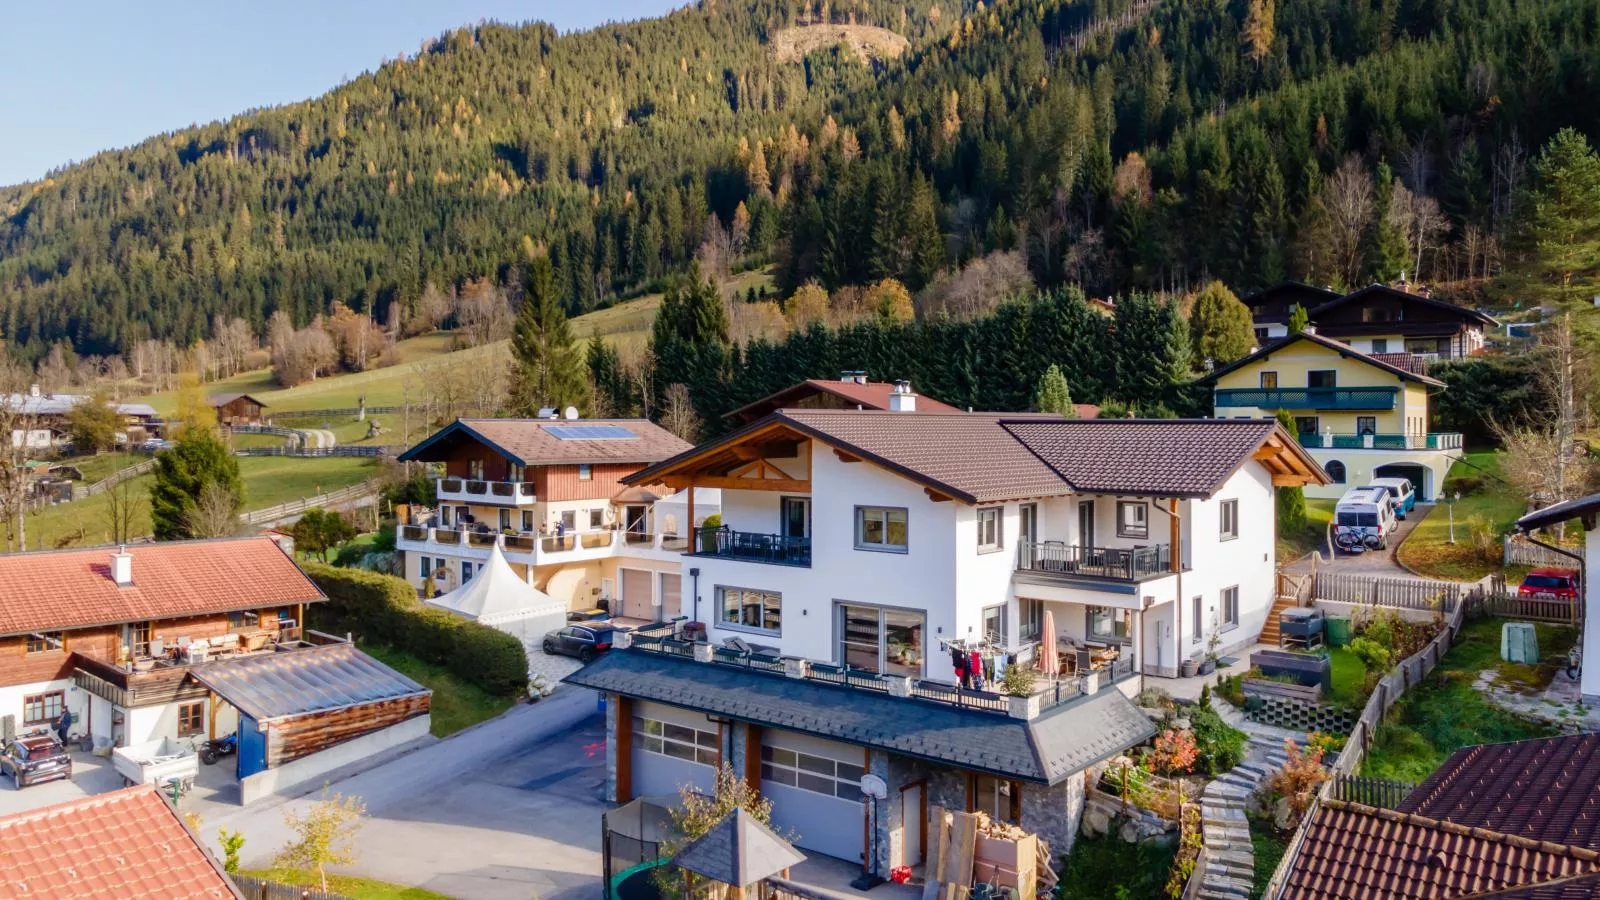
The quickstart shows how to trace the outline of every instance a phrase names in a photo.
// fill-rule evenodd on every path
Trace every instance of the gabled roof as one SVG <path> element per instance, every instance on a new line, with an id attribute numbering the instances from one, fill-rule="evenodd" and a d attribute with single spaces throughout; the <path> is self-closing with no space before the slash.
<path id="1" fill-rule="evenodd" d="M 1404 380 L 1436 387 L 1445 387 L 1444 382 L 1390 363 L 1370 354 L 1365 353 L 1351 346 L 1308 330 L 1280 338 L 1237 360 L 1198 379 L 1200 383 L 1208 382 L 1269 356 L 1299 341 L 1309 341 L 1334 351 L 1344 357 L 1367 363 Z"/>
<path id="2" fill-rule="evenodd" d="M 1414 900 L 1418 898 L 1467 898 L 1493 891 L 1522 888 L 1514 893 L 1494 896 L 1559 900 L 1593 897 L 1596 884 L 1590 879 L 1581 884 L 1560 883 L 1561 879 L 1600 872 L 1600 855 L 1589 849 L 1531 839 L 1397 811 L 1330 800 L 1321 802 L 1289 867 L 1281 895 L 1284 900 L 1344 900 L 1355 896 L 1367 900 Z"/>
<path id="3" fill-rule="evenodd" d="M 1517 531 L 1525 533 L 1574 519 L 1582 519 L 1586 522 L 1592 521 L 1600 510 L 1600 492 L 1555 504 L 1524 515 L 1516 523 Z"/>
<path id="4" fill-rule="evenodd" d="M 723 884 L 744 887 L 780 873 L 807 858 L 742 807 L 737 807 L 706 833 L 689 844 L 671 860 L 675 865 Z"/>
<path id="5" fill-rule="evenodd" d="M 120 588 L 111 577 L 111 558 L 118 548 L 110 547 L 0 555 L 0 635 L 59 630 L 316 602 L 327 598 L 273 539 L 262 534 L 249 537 L 127 545 L 126 552 L 132 556 L 132 585 Z"/>
<path id="6" fill-rule="evenodd" d="M 1455 752 L 1436 772 L 1408 795 L 1400 810 L 1472 827 L 1486 828 L 1536 840 L 1548 841 L 1600 851 L 1600 734 L 1585 734 L 1466 747 Z"/>
<path id="7" fill-rule="evenodd" d="M 345 642 L 218 661 L 191 668 L 190 675 L 244 713 L 262 722 L 275 719 L 432 694 L 428 689 Z"/>
<path id="8" fill-rule="evenodd" d="M 890 396 L 894 388 L 893 383 L 816 379 L 808 379 L 730 412 L 725 417 L 753 420 L 776 409 L 789 407 L 804 398 L 821 394 L 830 394 L 862 409 L 875 410 L 890 410 Z M 917 412 L 961 412 L 958 408 L 946 404 L 924 394 L 918 394 L 915 403 Z"/>
<path id="9" fill-rule="evenodd" d="M 203 898 L 242 898 L 200 841 L 153 786 L 141 785 L 52 805 L 0 819 L 0 897 L 74 897 L 128 900 L 199 900 Z"/>
<path id="10" fill-rule="evenodd" d="M 495 418 L 491 419 L 458 419 L 400 455 L 400 461 L 445 461 L 448 449 L 463 441 L 475 441 L 494 450 L 512 462 L 527 467 L 564 464 L 649 463 L 664 459 L 688 449 L 691 445 L 646 419 L 564 420 L 550 419 Z M 609 429 L 617 436 L 600 439 L 573 439 L 562 435 L 583 434 L 585 429 Z"/>
<path id="11" fill-rule="evenodd" d="M 1494 318 L 1476 310 L 1376 283 L 1333 299 L 1308 312 L 1313 323 L 1318 316 L 1343 305 L 1381 296 L 1400 300 L 1455 314 L 1461 319 L 1483 325 L 1493 326 L 1498 324 Z"/>
<path id="12" fill-rule="evenodd" d="M 13 394 L 0 395 L 0 408 L 11 409 L 24 416 L 63 416 L 69 413 L 73 407 L 91 395 L 61 394 Z M 160 415 L 152 406 L 143 403 L 117 402 L 110 405 L 120 414 L 131 417 L 156 418 Z"/>
<path id="13" fill-rule="evenodd" d="M 213 407 L 220 407 L 238 399 L 246 399 L 260 406 L 265 407 L 269 405 L 247 393 L 239 392 L 225 393 L 212 394 L 207 397 L 207 404 Z"/>
<path id="14" fill-rule="evenodd" d="M 1292 280 L 1284 280 L 1241 298 L 1241 302 L 1254 311 L 1258 306 L 1275 299 L 1278 294 L 1288 294 L 1298 297 L 1309 297 L 1316 301 L 1310 306 L 1306 306 L 1308 313 L 1313 306 L 1320 306 L 1341 296 L 1338 292 L 1326 287 L 1312 285 Z M 1275 321 L 1286 320 L 1286 316 L 1267 315 L 1255 317 L 1257 321 Z"/>
<path id="15" fill-rule="evenodd" d="M 1106 687 L 1090 697 L 1047 711 L 1033 721 L 941 703 L 902 698 L 747 669 L 697 662 L 685 658 L 631 649 L 614 650 L 565 679 L 566 683 L 840 741 L 1037 784 L 1057 784 L 1085 768 L 1143 742 L 1155 733 L 1154 724 L 1115 687 Z"/>

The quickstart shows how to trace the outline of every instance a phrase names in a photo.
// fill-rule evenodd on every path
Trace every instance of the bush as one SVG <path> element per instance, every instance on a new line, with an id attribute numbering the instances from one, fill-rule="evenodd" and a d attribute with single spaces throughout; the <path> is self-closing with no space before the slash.
<path id="1" fill-rule="evenodd" d="M 1004 692 L 1010 696 L 1023 697 L 1031 696 L 1034 690 L 1036 678 L 1036 674 L 1034 670 L 1025 666 L 1013 665 L 1006 668 L 1001 684 Z"/>
<path id="2" fill-rule="evenodd" d="M 1197 769 L 1209 777 L 1216 777 L 1238 765 L 1244 758 L 1247 737 L 1245 733 L 1227 725 L 1216 711 L 1208 706 L 1196 706 L 1189 713 L 1189 719 L 1198 749 Z"/>
<path id="3" fill-rule="evenodd" d="M 311 627 L 335 633 L 349 632 L 367 640 L 395 647 L 427 662 L 444 667 L 459 678 L 495 696 L 511 696 L 523 692 L 528 680 L 528 663 L 521 642 L 507 633 L 421 604 L 412 585 L 397 577 L 309 562 L 302 567 L 328 598 L 327 602 L 313 605 L 308 612 Z"/>

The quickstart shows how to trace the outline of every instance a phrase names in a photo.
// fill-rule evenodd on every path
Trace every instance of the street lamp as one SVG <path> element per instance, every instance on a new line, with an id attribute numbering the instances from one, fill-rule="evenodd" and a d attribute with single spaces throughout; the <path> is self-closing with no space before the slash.
<path id="1" fill-rule="evenodd" d="M 1452 545 L 1456 544 L 1454 531 L 1453 510 L 1455 503 L 1459 501 L 1461 492 L 1457 491 L 1447 495 L 1447 509 L 1449 516 L 1449 536 L 1448 543 Z"/>

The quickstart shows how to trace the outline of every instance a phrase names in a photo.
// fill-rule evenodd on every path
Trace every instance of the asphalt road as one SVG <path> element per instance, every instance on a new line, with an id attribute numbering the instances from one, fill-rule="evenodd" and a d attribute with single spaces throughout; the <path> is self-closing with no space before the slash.
<path id="1" fill-rule="evenodd" d="M 1332 559 L 1324 558 L 1321 566 L 1322 570 L 1343 573 L 1404 577 L 1414 577 L 1395 561 L 1394 555 L 1399 546 L 1418 524 L 1436 507 L 1432 504 L 1418 504 L 1406 520 L 1400 521 L 1397 531 L 1391 536 L 1387 550 L 1369 551 L 1359 554 L 1336 553 Z M 1311 567 L 1309 560 L 1301 560 L 1286 566 L 1284 570 L 1294 573 L 1309 572 Z"/>

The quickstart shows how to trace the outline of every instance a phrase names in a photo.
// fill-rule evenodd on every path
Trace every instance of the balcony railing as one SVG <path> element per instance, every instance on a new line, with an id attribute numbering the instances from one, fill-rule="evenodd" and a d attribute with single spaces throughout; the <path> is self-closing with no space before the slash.
<path id="1" fill-rule="evenodd" d="M 1023 543 L 1018 549 L 1017 570 L 1050 575 L 1085 576 L 1132 582 L 1163 576 L 1171 572 L 1171 546 L 1165 544 L 1118 548 L 1085 546 L 1056 541 Z"/>
<path id="2" fill-rule="evenodd" d="M 702 529 L 692 555 L 715 557 L 774 564 L 810 567 L 811 561 L 810 539 L 770 534 L 735 531 L 725 528 Z"/>
<path id="3" fill-rule="evenodd" d="M 1377 449 L 1400 450 L 1439 450 L 1462 449 L 1462 435 L 1457 433 L 1396 434 L 1390 433 L 1343 434 L 1323 432 L 1319 433 L 1304 433 L 1297 435 L 1302 447 L 1314 449 Z"/>
<path id="4" fill-rule="evenodd" d="M 482 551 L 498 545 L 507 551 L 517 553 L 563 554 L 583 550 L 593 551 L 621 547 L 636 551 L 682 552 L 688 548 L 688 538 L 679 535 L 616 531 L 570 532 L 563 535 L 543 535 L 526 531 L 504 532 L 422 525 L 402 525 L 397 536 L 402 541 L 451 547 L 466 547 Z"/>
<path id="5" fill-rule="evenodd" d="M 535 483 L 528 482 L 493 481 L 452 477 L 443 477 L 436 480 L 437 495 L 442 499 L 464 500 L 471 502 L 526 504 L 536 501 Z"/>
<path id="6" fill-rule="evenodd" d="M 1368 410 L 1393 410 L 1396 406 L 1399 389 L 1387 387 L 1359 388 L 1219 389 L 1215 390 L 1215 407 L 1235 408 L 1250 407 L 1265 409 Z"/>

